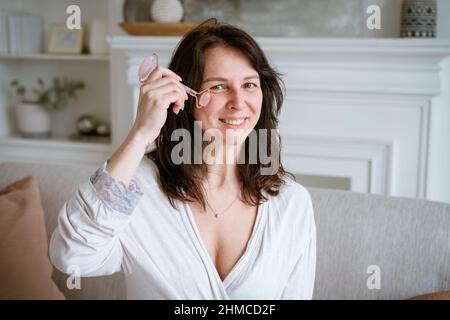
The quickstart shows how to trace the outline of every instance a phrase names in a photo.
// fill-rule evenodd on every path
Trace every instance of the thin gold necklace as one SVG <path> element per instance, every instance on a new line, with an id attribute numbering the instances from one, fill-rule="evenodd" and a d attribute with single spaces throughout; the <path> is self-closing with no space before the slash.
<path id="1" fill-rule="evenodd" d="M 222 215 L 229 209 L 231 208 L 231 207 L 238 197 L 239 193 L 237 193 L 236 196 L 233 201 L 229 204 L 227 208 L 220 213 L 217 213 L 211 206 L 211 205 L 208 200 L 208 197 L 205 198 L 206 202 L 206 203 L 211 210 L 214 214 L 214 217 L 218 218 Z"/>
<path id="2" fill-rule="evenodd" d="M 217 218 L 218 218 L 226 212 L 234 203 L 238 198 L 239 192 L 236 195 L 236 196 L 232 202 L 227 206 L 225 210 L 224 210 L 220 213 L 218 213 L 213 209 L 208 200 L 207 197 L 205 199 L 208 206 L 213 213 L 216 219 Z"/>

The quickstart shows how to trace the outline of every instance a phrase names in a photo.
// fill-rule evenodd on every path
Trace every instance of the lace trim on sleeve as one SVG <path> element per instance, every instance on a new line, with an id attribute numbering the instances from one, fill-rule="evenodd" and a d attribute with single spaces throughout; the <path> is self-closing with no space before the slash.
<path id="1" fill-rule="evenodd" d="M 90 178 L 90 180 L 97 192 L 104 201 L 115 210 L 130 216 L 143 193 L 138 183 L 135 179 L 132 179 L 127 187 L 123 182 L 117 180 L 110 176 L 106 169 L 107 161 L 105 161 L 101 166 Z"/>

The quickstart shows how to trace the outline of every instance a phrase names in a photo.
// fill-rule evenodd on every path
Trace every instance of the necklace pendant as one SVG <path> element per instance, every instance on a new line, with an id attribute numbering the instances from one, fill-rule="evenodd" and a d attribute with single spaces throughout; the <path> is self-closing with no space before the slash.
<path id="1" fill-rule="evenodd" d="M 219 214 L 215 213 L 214 214 L 215 218 L 219 218 Z"/>

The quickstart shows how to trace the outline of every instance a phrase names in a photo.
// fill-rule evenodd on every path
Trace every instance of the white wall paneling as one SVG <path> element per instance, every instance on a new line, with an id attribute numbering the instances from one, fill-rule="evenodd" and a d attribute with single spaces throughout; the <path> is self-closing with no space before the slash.
<path id="1" fill-rule="evenodd" d="M 293 173 L 299 173 L 309 175 L 315 175 L 350 178 L 351 182 L 350 191 L 365 192 L 383 194 L 388 194 L 392 186 L 392 176 L 390 175 L 394 153 L 394 141 L 356 140 L 332 137 L 312 137 L 296 135 L 288 135 L 282 134 L 282 141 L 283 149 L 282 160 L 285 167 Z"/>

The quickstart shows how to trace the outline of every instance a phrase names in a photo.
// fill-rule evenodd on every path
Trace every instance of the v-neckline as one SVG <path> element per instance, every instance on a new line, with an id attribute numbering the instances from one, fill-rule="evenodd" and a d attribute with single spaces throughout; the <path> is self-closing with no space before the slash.
<path id="1" fill-rule="evenodd" d="M 219 272 L 216 267 L 208 250 L 207 249 L 196 223 L 191 208 L 187 202 L 183 202 L 188 218 L 191 227 L 197 239 L 196 244 L 200 247 L 202 254 L 202 260 L 207 259 L 203 262 L 208 264 L 212 269 L 218 282 L 222 285 L 225 290 L 232 280 L 244 264 L 246 259 L 250 256 L 254 247 L 256 239 L 262 224 L 262 220 L 264 213 L 263 207 L 266 203 L 264 202 L 258 205 L 257 214 L 252 230 L 251 235 L 248 241 L 245 249 L 243 253 L 222 281 Z"/>

